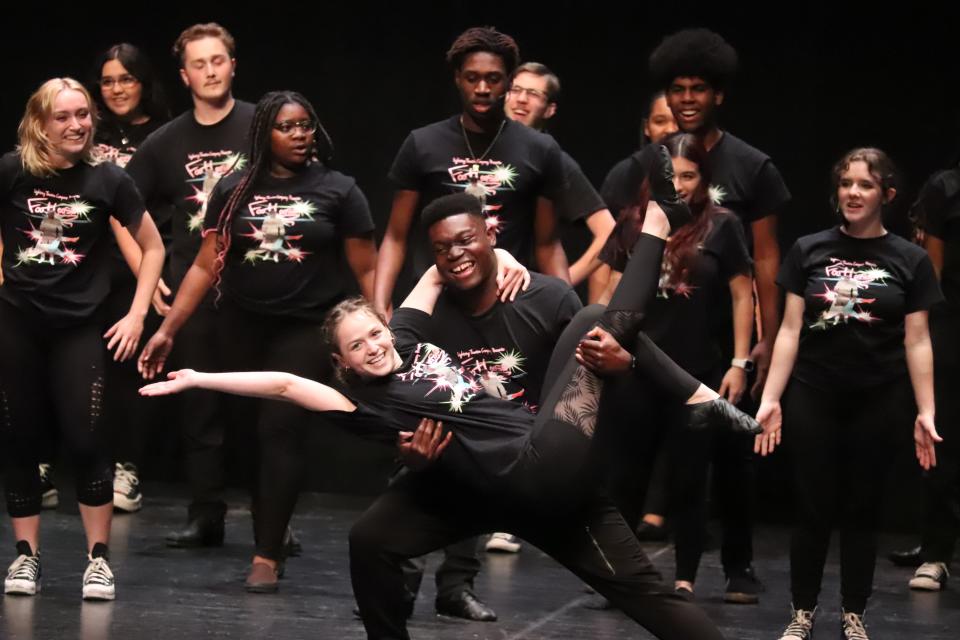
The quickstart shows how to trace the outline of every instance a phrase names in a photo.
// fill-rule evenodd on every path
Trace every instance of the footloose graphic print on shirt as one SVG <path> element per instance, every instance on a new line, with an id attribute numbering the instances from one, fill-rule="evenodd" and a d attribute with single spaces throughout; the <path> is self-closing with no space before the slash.
<path id="1" fill-rule="evenodd" d="M 38 224 L 30 223 L 30 228 L 21 230 L 36 244 L 20 250 L 17 254 L 17 266 L 28 263 L 55 265 L 58 261 L 62 264 L 76 265 L 85 257 L 67 246 L 79 241 L 79 237 L 65 235 L 65 231 L 77 224 L 90 223 L 88 215 L 93 209 L 91 205 L 81 200 L 79 195 L 63 195 L 38 189 L 34 193 L 34 197 L 27 199 L 28 216 L 39 220 Z"/>
<path id="2" fill-rule="evenodd" d="M 858 262 L 832 258 L 831 263 L 825 267 L 825 275 L 819 279 L 824 282 L 824 292 L 814 295 L 829 303 L 829 307 L 821 312 L 816 322 L 811 325 L 811 329 L 824 329 L 846 323 L 851 319 L 869 324 L 880 319 L 865 306 L 875 303 L 876 298 L 865 297 L 865 292 L 872 287 L 886 287 L 885 280 L 891 277 L 889 272 L 870 261 Z"/>

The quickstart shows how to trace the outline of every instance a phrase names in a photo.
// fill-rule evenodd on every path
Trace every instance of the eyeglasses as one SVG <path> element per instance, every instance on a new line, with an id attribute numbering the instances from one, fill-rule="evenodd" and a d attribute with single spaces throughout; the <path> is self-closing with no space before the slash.
<path id="1" fill-rule="evenodd" d="M 290 134 L 295 128 L 305 134 L 311 134 L 317 131 L 317 124 L 311 120 L 303 120 L 301 121 L 285 121 L 274 123 L 273 128 L 281 133 L 285 135 Z"/>
<path id="2" fill-rule="evenodd" d="M 512 85 L 507 92 L 516 97 L 519 97 L 525 94 L 531 99 L 538 100 L 545 103 L 549 101 L 548 97 L 545 93 L 538 90 L 537 89 L 522 87 L 518 85 Z"/>
<path id="3" fill-rule="evenodd" d="M 126 73 L 118 78 L 110 77 L 102 77 L 100 80 L 100 84 L 101 88 L 108 90 L 112 89 L 118 83 L 123 89 L 130 89 L 139 83 L 139 80 L 135 77 Z"/>

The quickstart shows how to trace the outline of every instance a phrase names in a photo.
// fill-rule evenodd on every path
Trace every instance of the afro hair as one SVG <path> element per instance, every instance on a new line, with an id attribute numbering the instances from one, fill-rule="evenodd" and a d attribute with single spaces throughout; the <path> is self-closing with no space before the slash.
<path id="1" fill-rule="evenodd" d="M 649 70 L 655 86 L 667 89 L 677 77 L 698 77 L 704 79 L 716 90 L 724 90 L 737 71 L 738 57 L 735 49 L 718 34 L 705 28 L 694 28 L 679 31 L 666 37 L 651 54 L 649 60 Z"/>
<path id="2" fill-rule="evenodd" d="M 507 74 L 511 75 L 519 64 L 520 56 L 519 48 L 515 40 L 510 36 L 498 31 L 492 26 L 473 27 L 460 34 L 451 46 L 446 55 L 447 61 L 455 71 L 460 70 L 467 56 L 476 52 L 485 52 L 495 54 L 503 60 Z"/>

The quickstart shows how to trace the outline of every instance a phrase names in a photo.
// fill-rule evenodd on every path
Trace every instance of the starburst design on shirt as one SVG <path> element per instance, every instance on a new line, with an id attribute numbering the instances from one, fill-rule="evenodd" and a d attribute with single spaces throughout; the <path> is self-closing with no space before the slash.
<path id="1" fill-rule="evenodd" d="M 708 189 L 708 197 L 713 204 L 718 206 L 723 204 L 728 195 L 728 194 L 722 185 L 710 185 Z"/>
<path id="2" fill-rule="evenodd" d="M 229 172 L 240 171 L 247 165 L 247 157 L 242 153 L 235 153 L 225 158 L 222 165 L 228 168 Z"/>
<path id="3" fill-rule="evenodd" d="M 525 357 L 520 353 L 516 351 L 509 351 L 502 354 L 494 363 L 495 366 L 504 371 L 510 372 L 512 374 L 518 371 L 522 373 L 525 371 L 521 368 L 525 362 Z"/>
<path id="4" fill-rule="evenodd" d="M 72 218 L 84 220 L 88 219 L 88 214 L 94 209 L 93 205 L 79 200 L 71 201 L 65 206 L 69 209 L 69 214 Z"/>
<path id="5" fill-rule="evenodd" d="M 499 233 L 502 227 L 502 222 L 499 216 L 495 215 L 489 215 L 485 218 L 486 228 L 495 232 L 495 233 Z"/>
<path id="6" fill-rule="evenodd" d="M 862 277 L 873 283 L 878 281 L 882 283 L 885 279 L 890 278 L 891 274 L 884 269 L 880 268 L 875 268 L 871 269 L 868 269 L 861 272 Z"/>
<path id="7" fill-rule="evenodd" d="M 293 217 L 287 213 L 295 214 L 296 219 L 301 219 L 305 218 L 312 221 L 313 219 L 313 215 L 316 211 L 316 207 L 311 201 L 298 201 L 284 208 L 283 213 L 284 217 Z"/>
<path id="8" fill-rule="evenodd" d="M 512 188 L 514 180 L 518 177 L 518 172 L 511 165 L 503 165 L 494 170 L 492 174 L 500 184 Z"/>
<path id="9" fill-rule="evenodd" d="M 187 225 L 189 232 L 194 232 L 200 230 L 203 225 L 205 217 L 205 207 L 200 207 L 202 208 L 188 217 Z"/>

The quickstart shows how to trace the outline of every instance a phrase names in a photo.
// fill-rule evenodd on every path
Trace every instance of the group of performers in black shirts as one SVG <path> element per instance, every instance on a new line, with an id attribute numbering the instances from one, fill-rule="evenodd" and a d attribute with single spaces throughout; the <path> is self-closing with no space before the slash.
<path id="1" fill-rule="evenodd" d="M 955 300 L 960 179 L 955 172 L 936 175 L 918 200 L 925 249 L 886 230 L 882 215 L 897 194 L 897 171 L 879 148 L 856 148 L 839 159 L 831 175 L 838 226 L 799 239 L 781 261 L 775 224 L 791 197 L 771 158 L 719 127 L 717 112 L 737 65 L 736 52 L 717 34 L 700 28 L 665 37 L 649 59 L 655 93 L 643 123 L 648 144 L 613 168 L 598 195 L 577 164 L 543 129 L 556 112 L 560 80 L 541 63 L 522 63 L 515 40 L 489 27 L 465 30 L 447 51 L 463 113 L 411 131 L 388 173 L 396 190 L 380 250 L 367 200 L 354 179 L 331 168 L 333 145 L 307 98 L 293 91 L 270 91 L 255 106 L 232 97 L 235 41 L 223 27 L 210 22 L 186 28 L 173 46 L 194 108 L 169 121 L 160 87 L 143 53 L 129 43 L 113 46 L 97 60 L 92 90 L 70 78 L 49 79 L 28 99 L 16 149 L 0 159 L 0 388 L 6 499 L 18 553 L 3 583 L 9 596 L 40 592 L 40 511 L 55 502 L 50 439 L 59 437 L 72 456 L 89 563 L 83 577 L 83 599 L 115 599 L 108 544 L 112 511 L 140 509 L 139 473 L 149 423 L 159 396 L 175 394 L 191 496 L 186 527 L 166 536 L 172 547 L 219 546 L 224 538 L 223 393 L 245 397 L 242 414 L 256 416 L 256 467 L 252 503 L 256 547 L 245 585 L 250 592 L 275 592 L 286 560 L 300 548 L 289 526 L 303 475 L 306 430 L 328 424 L 396 448 L 402 467 L 350 531 L 350 568 L 358 612 L 370 638 L 405 638 L 427 552 L 445 550 L 437 576 L 437 612 L 478 620 L 497 618 L 472 590 L 482 548 L 517 551 L 520 537 L 549 554 L 659 638 L 721 638 L 720 632 L 695 603 L 696 574 L 706 539 L 708 469 L 712 469 L 723 522 L 722 558 L 728 602 L 756 603 L 762 586 L 752 564 L 754 459 L 784 445 L 792 454 L 797 516 L 791 548 L 792 608 L 781 640 L 810 639 L 832 527 L 840 527 L 843 638 L 865 639 L 864 614 L 872 586 L 881 488 L 891 457 L 912 433 L 918 462 L 931 472 L 929 519 L 913 588 L 941 589 L 956 537 L 957 454 L 950 438 L 940 439 L 956 415 L 948 387 L 957 378 Z M 676 577 L 665 586 L 639 542 L 662 532 L 668 514 L 675 530 Z M 588 249 L 570 264 L 559 240 L 561 226 L 581 219 L 593 234 Z M 570 286 L 588 282 L 586 308 Z M 346 269 L 362 296 L 347 296 Z M 166 380 L 136 388 L 172 368 Z M 404 299 L 396 287 L 415 281 Z"/>

